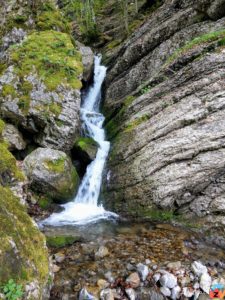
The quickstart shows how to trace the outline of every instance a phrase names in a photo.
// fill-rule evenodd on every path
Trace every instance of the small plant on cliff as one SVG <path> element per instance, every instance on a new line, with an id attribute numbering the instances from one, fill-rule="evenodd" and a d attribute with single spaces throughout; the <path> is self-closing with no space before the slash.
<path id="1" fill-rule="evenodd" d="M 22 298 L 23 294 L 23 292 L 22 285 L 19 285 L 15 283 L 13 279 L 11 279 L 1 288 L 7 300 L 18 300 Z"/>

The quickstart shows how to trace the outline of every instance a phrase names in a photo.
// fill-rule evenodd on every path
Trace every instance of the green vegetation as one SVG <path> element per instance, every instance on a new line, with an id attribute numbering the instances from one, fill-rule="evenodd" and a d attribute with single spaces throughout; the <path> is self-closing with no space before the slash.
<path id="1" fill-rule="evenodd" d="M 24 181 L 24 177 L 23 173 L 19 169 L 16 164 L 16 160 L 14 156 L 10 153 L 8 149 L 8 145 L 4 142 L 2 137 L 1 135 L 3 130 L 5 126 L 5 123 L 0 118 L 0 154 L 1 152 L 0 159 L 0 185 L 2 184 L 7 185 L 8 181 L 5 179 L 8 175 L 10 179 L 12 177 L 20 181 Z"/>
<path id="2" fill-rule="evenodd" d="M 17 300 L 22 298 L 23 294 L 23 290 L 22 285 L 19 285 L 15 283 L 13 279 L 10 279 L 1 289 L 7 300 Z"/>
<path id="3" fill-rule="evenodd" d="M 71 22 L 76 20 L 76 21 L 79 26 L 80 31 L 84 41 L 87 43 L 91 43 L 97 41 L 99 38 L 100 34 L 96 21 L 96 15 L 99 14 L 103 4 L 105 3 L 105 0 L 86 1 L 78 0 L 74 1 L 62 0 L 63 6 L 63 12 L 66 18 Z"/>
<path id="4" fill-rule="evenodd" d="M 115 137 L 118 132 L 119 128 L 119 126 L 121 123 L 123 119 L 125 113 L 127 109 L 130 105 L 135 99 L 135 97 L 133 96 L 127 96 L 124 100 L 124 101 L 121 108 L 118 111 L 115 116 L 111 119 L 110 120 L 106 125 L 106 129 L 107 133 L 108 134 L 110 138 Z"/>
<path id="5" fill-rule="evenodd" d="M 8 97 L 6 96 L 11 95 L 13 97 L 17 96 L 16 95 L 16 92 L 14 87 L 12 85 L 6 84 L 4 86 L 3 84 L 2 92 L 2 96 L 4 97 Z"/>
<path id="6" fill-rule="evenodd" d="M 146 114 L 142 116 L 141 117 L 136 119 L 128 124 L 125 128 L 125 131 L 130 131 L 134 129 L 139 125 L 142 123 L 147 122 L 145 121 L 149 120 L 149 116 L 150 115 Z"/>
<path id="7" fill-rule="evenodd" d="M 145 86 L 147 87 L 143 87 L 140 92 L 140 96 L 141 95 L 148 93 L 151 89 L 151 87 L 149 86 Z"/>
<path id="8" fill-rule="evenodd" d="M 192 49 L 200 45 L 214 42 L 218 42 L 218 46 L 222 46 L 225 44 L 224 39 L 225 41 L 225 30 L 221 30 L 219 31 L 211 32 L 200 36 L 195 38 L 191 41 L 190 41 L 185 45 L 181 48 L 177 49 L 168 59 L 166 63 L 166 65 L 170 64 L 171 63 L 177 59 L 180 56 Z"/>
<path id="9" fill-rule="evenodd" d="M 61 13 L 55 6 L 54 4 L 50 2 L 45 2 L 39 9 L 37 19 L 37 25 L 38 29 L 43 30 L 48 30 L 52 29 L 58 31 L 67 32 L 69 33 L 71 28 L 70 27 Z"/>
<path id="10" fill-rule="evenodd" d="M 33 72 L 36 71 L 41 79 L 42 79 L 49 90 L 55 90 L 59 84 L 64 84 L 68 85 L 72 88 L 81 88 L 82 84 L 78 78 L 82 71 L 81 55 L 74 47 L 70 38 L 67 34 L 50 30 L 50 31 L 36 32 L 30 35 L 21 45 L 12 48 L 11 59 L 15 66 L 15 72 L 21 79 Z"/>
<path id="11" fill-rule="evenodd" d="M 142 213 L 141 211 L 141 216 L 144 217 L 148 218 L 153 221 L 171 221 L 177 218 L 177 217 L 172 210 L 165 210 L 153 209 L 154 208 L 147 210 L 143 209 Z"/>
<path id="12" fill-rule="evenodd" d="M 61 157 L 61 158 L 54 160 L 46 161 L 45 163 L 48 169 L 53 172 L 58 173 L 63 173 L 65 169 L 65 165 L 66 157 Z"/>
<path id="13" fill-rule="evenodd" d="M 48 266 L 48 257 L 47 250 L 45 247 L 45 239 L 36 226 L 34 226 L 32 219 L 27 215 L 26 208 L 20 202 L 18 198 L 14 196 L 10 189 L 0 186 L 1 201 L 0 202 L 0 230 L 1 234 L 0 241 L 0 248 L 1 252 L 0 259 L 0 282 L 5 285 L 9 279 L 13 279 L 20 284 L 27 284 L 35 279 L 39 281 L 41 286 L 45 284 L 49 273 Z M 15 254 L 15 249 L 13 245 L 15 245 L 17 251 Z"/>
<path id="14" fill-rule="evenodd" d="M 50 196 L 49 198 L 46 194 L 45 196 L 42 196 L 38 197 L 38 204 L 42 210 L 46 210 L 47 209 L 51 206 L 52 202 L 52 200 Z"/>
<path id="15" fill-rule="evenodd" d="M 74 146 L 77 147 L 81 148 L 84 151 L 88 150 L 89 148 L 90 150 L 90 147 L 98 148 L 99 146 L 99 144 L 93 139 L 89 137 L 83 137 L 79 138 L 75 143 Z"/>
<path id="16" fill-rule="evenodd" d="M 56 236 L 52 237 L 47 237 L 47 243 L 48 247 L 57 248 L 61 248 L 66 246 L 71 245 L 77 241 L 79 240 L 79 238 L 71 236 Z"/>

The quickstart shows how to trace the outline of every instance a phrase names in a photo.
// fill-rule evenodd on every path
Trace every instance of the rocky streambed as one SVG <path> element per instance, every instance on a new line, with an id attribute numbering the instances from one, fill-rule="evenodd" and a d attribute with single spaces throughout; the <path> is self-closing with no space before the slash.
<path id="1" fill-rule="evenodd" d="M 128 299 L 132 300 L 139 299 L 209 299 L 210 286 L 215 283 L 225 284 L 225 255 L 223 251 L 210 243 L 199 234 L 195 232 L 167 224 L 140 223 L 136 224 L 103 221 L 97 224 L 75 228 L 69 227 L 45 228 L 45 233 L 51 241 L 57 235 L 58 237 L 73 236 L 75 242 L 71 246 L 51 247 L 51 252 L 55 274 L 54 284 L 51 294 L 51 299 L 61 299 L 65 300 L 80 299 Z"/>

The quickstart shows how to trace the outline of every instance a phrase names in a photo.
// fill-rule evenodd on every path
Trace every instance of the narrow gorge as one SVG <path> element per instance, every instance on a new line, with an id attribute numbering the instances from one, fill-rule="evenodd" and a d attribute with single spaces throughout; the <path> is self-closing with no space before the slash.
<path id="1" fill-rule="evenodd" d="M 225 291 L 225 6 L 225 0 L 9 0 L 0 2 L 0 171 L 0 300 L 103 300 L 224 299 Z"/>

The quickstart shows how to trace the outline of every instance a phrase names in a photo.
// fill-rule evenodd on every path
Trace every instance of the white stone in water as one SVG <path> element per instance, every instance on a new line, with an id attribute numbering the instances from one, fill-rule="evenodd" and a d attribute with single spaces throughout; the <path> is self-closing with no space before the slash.
<path id="1" fill-rule="evenodd" d="M 165 296 L 168 297 L 172 296 L 171 295 L 171 293 L 170 289 L 164 286 L 160 288 L 161 293 Z"/>
<path id="2" fill-rule="evenodd" d="M 146 266 L 147 265 L 151 264 L 151 260 L 150 259 L 146 259 L 145 262 Z"/>
<path id="3" fill-rule="evenodd" d="M 160 278 L 160 282 L 162 286 L 167 287 L 172 289 L 173 288 L 177 285 L 177 279 L 173 274 L 169 273 L 166 274 L 165 274 Z"/>
<path id="4" fill-rule="evenodd" d="M 108 255 L 109 253 L 108 248 L 107 248 L 104 246 L 100 246 L 100 247 L 96 253 L 95 252 L 95 257 L 98 258 L 102 258 Z"/>
<path id="5" fill-rule="evenodd" d="M 136 299 L 136 295 L 135 291 L 131 288 L 127 289 L 125 291 L 129 299 L 130 300 L 135 300 Z"/>
<path id="6" fill-rule="evenodd" d="M 187 287 L 184 287 L 183 289 L 183 293 L 185 297 L 190 298 L 194 295 L 194 290 L 191 289 Z"/>
<path id="7" fill-rule="evenodd" d="M 193 286 L 194 289 L 199 289 L 200 286 L 198 282 L 195 282 Z"/>
<path id="8" fill-rule="evenodd" d="M 108 271 L 108 272 L 104 274 L 105 278 L 111 283 L 114 282 L 114 277 L 112 276 L 112 272 Z"/>
<path id="9" fill-rule="evenodd" d="M 200 299 L 199 298 L 201 292 L 198 290 L 196 292 L 195 290 L 194 296 L 194 300 Z"/>
<path id="10" fill-rule="evenodd" d="M 157 274 L 154 274 L 153 278 L 155 282 L 158 282 L 161 276 L 159 273 L 155 273 Z"/>
<path id="11" fill-rule="evenodd" d="M 212 281 L 212 280 L 209 274 L 207 273 L 205 273 L 201 275 L 200 280 L 200 288 L 205 292 L 208 294 L 209 294 L 210 289 Z"/>
<path id="12" fill-rule="evenodd" d="M 143 264 L 139 263 L 137 266 L 137 270 L 141 277 L 142 281 L 145 281 L 149 273 L 149 270 L 147 266 Z"/>
<path id="13" fill-rule="evenodd" d="M 207 267 L 205 266 L 200 262 L 198 261 L 196 261 L 192 263 L 191 268 L 195 275 L 196 275 L 200 277 L 202 274 L 207 273 Z"/>
<path id="14" fill-rule="evenodd" d="M 174 300 L 175 300 L 180 298 L 180 294 L 181 290 L 180 286 L 177 286 L 173 288 L 171 292 L 171 299 Z"/>
<path id="15" fill-rule="evenodd" d="M 79 300 L 96 300 L 96 298 L 92 295 L 89 293 L 88 292 L 84 287 L 80 292 L 79 296 Z"/>
<path id="16" fill-rule="evenodd" d="M 101 291 L 100 295 L 100 299 L 103 300 L 114 300 L 114 295 L 113 290 L 108 288 L 109 289 L 105 289 Z M 84 300 L 86 300 L 85 298 Z"/>

